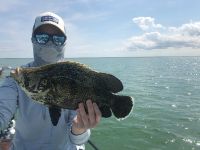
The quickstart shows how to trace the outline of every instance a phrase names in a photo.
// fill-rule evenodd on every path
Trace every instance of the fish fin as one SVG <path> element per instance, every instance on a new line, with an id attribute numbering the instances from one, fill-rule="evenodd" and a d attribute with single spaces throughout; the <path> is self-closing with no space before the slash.
<path id="1" fill-rule="evenodd" d="M 122 90 L 123 90 L 123 85 L 121 81 L 117 78 L 114 76 L 110 74 L 104 73 L 99 73 L 101 77 L 101 78 L 104 82 L 106 85 L 107 90 L 109 90 L 111 92 L 116 93 Z"/>
<path id="2" fill-rule="evenodd" d="M 102 114 L 102 117 L 107 118 L 112 116 L 112 113 L 109 107 L 107 106 L 103 106 L 99 107 L 99 108 Z"/>
<path id="3" fill-rule="evenodd" d="M 49 112 L 52 124 L 55 126 L 56 126 L 58 122 L 61 115 L 61 109 L 53 106 L 50 106 L 49 108 Z"/>
<path id="4" fill-rule="evenodd" d="M 112 99 L 111 108 L 112 111 L 115 117 L 119 119 L 122 118 L 122 119 L 127 117 L 130 113 L 133 107 L 133 98 L 129 96 L 114 95 L 114 99 Z"/>

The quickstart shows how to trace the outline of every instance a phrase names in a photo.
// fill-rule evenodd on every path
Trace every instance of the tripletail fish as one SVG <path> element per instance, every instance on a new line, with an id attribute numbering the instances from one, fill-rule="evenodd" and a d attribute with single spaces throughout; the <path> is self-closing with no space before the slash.
<path id="1" fill-rule="evenodd" d="M 90 99 L 97 104 L 101 112 L 103 117 L 107 118 L 112 116 L 112 113 L 118 119 L 124 118 L 128 116 L 132 109 L 133 105 L 133 98 L 129 96 L 123 95 L 118 95 L 117 92 L 123 91 L 123 85 L 121 81 L 116 77 L 110 74 L 106 73 L 98 72 L 94 70 L 83 64 L 78 63 L 76 62 L 67 61 L 63 62 L 60 62 L 39 67 L 23 68 L 19 67 L 11 71 L 10 76 L 15 79 L 25 93 L 33 100 L 48 106 L 51 119 L 53 125 L 57 125 L 60 115 L 62 108 L 65 109 L 77 110 L 79 102 L 83 102 L 87 113 L 86 100 Z"/>

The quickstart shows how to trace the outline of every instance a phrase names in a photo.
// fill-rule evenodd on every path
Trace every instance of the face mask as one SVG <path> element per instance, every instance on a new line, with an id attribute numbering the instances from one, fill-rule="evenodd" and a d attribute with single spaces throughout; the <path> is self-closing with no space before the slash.
<path id="1" fill-rule="evenodd" d="M 52 63 L 58 62 L 63 60 L 64 58 L 65 44 L 61 46 L 57 46 L 50 41 L 44 45 L 40 44 L 39 44 L 33 39 L 32 39 L 34 55 L 34 63 L 38 66 L 47 64 Z"/>

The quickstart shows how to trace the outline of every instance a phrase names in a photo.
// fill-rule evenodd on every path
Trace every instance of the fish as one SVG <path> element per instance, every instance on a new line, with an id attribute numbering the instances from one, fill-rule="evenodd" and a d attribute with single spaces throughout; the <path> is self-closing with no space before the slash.
<path id="1" fill-rule="evenodd" d="M 62 109 L 66 109 L 75 110 L 78 108 L 78 104 L 82 102 L 84 106 L 87 113 L 86 100 L 90 99 L 97 104 L 102 114 L 102 117 L 107 118 L 111 117 L 113 115 L 118 119 L 124 119 L 129 115 L 132 110 L 133 106 L 133 97 L 125 95 L 116 94 L 123 90 L 123 85 L 120 79 L 111 74 L 97 71 L 84 64 L 78 62 L 68 61 L 63 62 L 59 62 L 38 67 L 23 68 L 19 67 L 11 71 L 10 76 L 15 80 L 21 88 L 32 100 L 42 104 L 48 106 L 51 119 L 53 125 L 57 125 L 60 115 Z"/>

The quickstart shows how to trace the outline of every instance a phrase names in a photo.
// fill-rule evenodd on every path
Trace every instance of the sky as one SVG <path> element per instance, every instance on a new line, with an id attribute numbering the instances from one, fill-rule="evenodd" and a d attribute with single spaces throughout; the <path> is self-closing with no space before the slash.
<path id="1" fill-rule="evenodd" d="M 0 21 L 1 25 L 0 30 L 0 58 L 32 58 L 33 56 L 31 38 L 32 29 L 35 17 L 41 13 L 48 11 L 54 12 L 63 18 L 67 32 L 67 41 L 65 57 L 67 58 L 86 57 L 136 57 L 169 56 L 200 56 L 200 1 L 198 0 L 122 0 L 50 0 L 0 0 Z"/>

